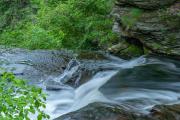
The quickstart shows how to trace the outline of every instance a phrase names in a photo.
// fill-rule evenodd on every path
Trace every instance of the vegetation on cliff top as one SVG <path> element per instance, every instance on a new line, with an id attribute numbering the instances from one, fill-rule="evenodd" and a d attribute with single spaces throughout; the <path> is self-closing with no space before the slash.
<path id="1" fill-rule="evenodd" d="M 11 1 L 0 1 L 0 44 L 13 46 L 18 47 L 23 47 L 33 49 L 59 49 L 63 48 L 76 49 L 96 49 L 102 44 L 107 42 L 107 41 L 116 39 L 116 36 L 111 32 L 112 24 L 112 19 L 108 15 L 110 12 L 113 4 L 112 0 L 50 0 L 46 1 L 44 0 L 15 0 Z"/>

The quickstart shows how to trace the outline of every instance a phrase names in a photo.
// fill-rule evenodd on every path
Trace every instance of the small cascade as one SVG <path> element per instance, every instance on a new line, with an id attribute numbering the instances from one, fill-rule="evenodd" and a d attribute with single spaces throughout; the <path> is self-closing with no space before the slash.
<path id="1" fill-rule="evenodd" d="M 70 112 L 75 111 L 91 103 L 96 102 L 101 102 L 116 103 L 116 101 L 108 98 L 100 91 L 99 91 L 101 87 L 109 81 L 115 75 L 120 71 L 118 70 L 132 68 L 138 66 L 144 65 L 146 61 L 145 57 L 141 57 L 130 61 L 126 61 L 118 60 L 111 62 L 103 63 L 104 64 L 101 63 L 100 67 L 104 66 L 104 70 L 102 71 L 97 72 L 87 83 L 83 84 L 77 88 L 69 89 L 63 89 L 62 87 L 61 91 L 53 91 L 53 95 L 51 92 L 48 91 L 46 92 L 50 94 L 50 98 L 55 98 L 53 99 L 49 99 L 47 102 L 48 106 L 53 106 L 49 108 L 51 109 L 47 109 L 47 113 L 51 113 L 52 118 L 59 117 L 57 116 L 62 115 Z M 80 64 L 80 63 L 74 60 L 72 60 L 68 65 L 67 69 L 64 72 L 64 73 L 57 78 L 54 79 L 55 81 L 60 82 L 64 81 L 65 76 L 72 77 L 72 74 L 77 71 Z M 106 68 L 112 68 L 112 67 L 117 69 L 113 70 L 105 69 Z"/>
<path id="2" fill-rule="evenodd" d="M 128 110 L 133 112 L 147 114 L 151 108 L 155 105 L 163 104 L 180 104 L 180 66 L 179 61 L 162 57 L 160 58 L 156 56 L 143 56 L 130 60 L 124 60 L 120 58 L 106 54 L 102 54 L 104 55 L 103 59 L 90 59 L 88 56 L 88 59 L 74 59 L 75 56 L 69 57 L 69 53 L 65 54 L 61 51 L 44 51 L 39 50 L 35 51 L 13 50 L 15 52 L 9 52 L 5 50 L 0 56 L 0 67 L 2 67 L 9 71 L 13 70 L 12 72 L 19 77 L 28 80 L 30 84 L 33 84 L 42 87 L 44 92 L 48 94 L 46 103 L 47 109 L 46 107 L 45 112 L 51 116 L 51 120 L 55 118 L 70 112 L 78 110 L 86 106 L 91 103 L 98 102 L 102 102 L 109 103 L 121 106 Z"/>
<path id="3" fill-rule="evenodd" d="M 67 67 L 62 74 L 54 78 L 55 77 L 50 76 L 44 83 L 44 84 L 46 87 L 46 89 L 53 90 L 53 89 L 56 90 L 60 90 L 66 88 L 71 88 L 71 87 L 66 85 L 67 82 L 70 82 L 75 83 L 75 87 L 77 83 L 78 84 L 79 81 L 81 77 L 80 67 L 80 63 L 75 59 L 72 59 L 67 66 Z"/>
<path id="4" fill-rule="evenodd" d="M 81 76 L 80 67 L 80 62 L 75 59 L 72 59 L 69 63 L 63 74 L 59 77 L 60 82 L 63 83 L 67 83 L 69 79 L 75 78 L 75 84 L 78 84 L 79 81 Z"/>

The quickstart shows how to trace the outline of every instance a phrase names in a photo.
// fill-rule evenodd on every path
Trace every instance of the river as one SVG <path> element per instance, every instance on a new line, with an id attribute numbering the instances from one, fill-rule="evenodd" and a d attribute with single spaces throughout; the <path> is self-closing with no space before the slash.
<path id="1" fill-rule="evenodd" d="M 51 116 L 51 120 L 62 115 L 79 109 L 91 103 L 98 102 L 113 103 L 122 106 L 131 111 L 135 111 L 140 113 L 147 114 L 154 105 L 165 104 L 174 104 L 180 102 L 180 64 L 178 60 L 176 60 L 164 57 L 152 56 L 143 56 L 130 60 L 126 60 L 101 52 L 92 53 L 92 58 L 90 58 L 88 53 L 86 57 L 80 58 L 77 57 L 78 55 L 68 51 L 63 51 L 37 50 L 33 51 L 18 49 L 0 49 L 0 65 L 8 71 L 14 72 L 19 77 L 29 80 L 29 84 L 34 84 L 42 88 L 44 92 L 48 94 L 46 104 L 45 112 Z"/>

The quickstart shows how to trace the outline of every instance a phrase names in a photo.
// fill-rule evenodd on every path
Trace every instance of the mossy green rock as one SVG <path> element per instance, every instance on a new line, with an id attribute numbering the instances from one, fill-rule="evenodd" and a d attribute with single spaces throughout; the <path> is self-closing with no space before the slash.
<path id="1" fill-rule="evenodd" d="M 119 23 L 120 35 L 123 36 L 130 38 L 139 40 L 143 45 L 146 48 L 155 53 L 176 56 L 180 57 L 180 2 L 172 0 L 119 0 L 112 13 L 115 17 L 117 22 Z M 152 8 L 151 7 L 155 9 L 149 9 L 147 8 Z M 160 6 L 158 7 L 155 6 Z"/>
<path id="2" fill-rule="evenodd" d="M 110 53 L 111 52 L 114 53 L 116 55 L 121 56 L 121 58 L 130 59 L 128 58 L 136 57 L 140 56 L 144 54 L 144 51 L 142 47 L 131 44 L 126 42 L 127 41 L 121 41 L 123 42 L 119 42 L 119 44 L 113 46 L 108 49 Z"/>

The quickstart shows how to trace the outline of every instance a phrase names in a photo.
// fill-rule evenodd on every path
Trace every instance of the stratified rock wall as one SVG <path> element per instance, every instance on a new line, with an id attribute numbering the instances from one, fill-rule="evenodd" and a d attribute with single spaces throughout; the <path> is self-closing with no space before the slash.
<path id="1" fill-rule="evenodd" d="M 119 26 L 115 28 L 119 28 L 119 35 L 126 38 L 139 40 L 140 43 L 142 43 L 144 48 L 155 53 L 169 55 L 176 56 L 180 57 L 180 1 L 178 0 L 118 0 L 112 12 L 112 14 L 115 18 L 115 23 L 119 25 Z M 121 46 L 118 46 L 119 48 L 116 48 L 116 53 L 118 49 L 119 49 L 121 55 Z M 109 49 L 112 51 L 113 53 L 113 49 Z M 118 31 L 117 29 L 116 32 Z"/>

